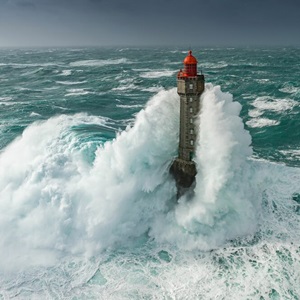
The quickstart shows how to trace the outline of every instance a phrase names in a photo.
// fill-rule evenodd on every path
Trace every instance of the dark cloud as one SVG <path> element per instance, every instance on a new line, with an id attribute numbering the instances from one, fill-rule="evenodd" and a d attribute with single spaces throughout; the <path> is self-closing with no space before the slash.
<path id="1" fill-rule="evenodd" d="M 26 1 L 19 1 L 15 3 L 15 5 L 21 8 L 26 9 L 35 9 L 36 7 L 36 5 L 34 3 Z"/>
<path id="2" fill-rule="evenodd" d="M 300 27 L 300 0 L 253 0 L 249 1 L 233 0 L 149 0 L 145 1 L 139 0 L 0 0 L 0 46 L 13 45 L 40 46 L 54 45 L 168 45 L 217 45 L 296 44 L 300 43 L 298 31 Z"/>

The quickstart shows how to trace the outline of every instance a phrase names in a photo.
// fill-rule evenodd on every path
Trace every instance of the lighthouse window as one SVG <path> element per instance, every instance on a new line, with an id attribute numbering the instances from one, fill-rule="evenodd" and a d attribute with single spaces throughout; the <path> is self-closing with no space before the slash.
<path id="1" fill-rule="evenodd" d="M 190 134 L 193 134 L 194 132 L 194 130 L 192 129 L 190 129 Z"/>
<path id="2" fill-rule="evenodd" d="M 189 84 L 189 89 L 192 90 L 193 88 L 193 84 Z"/>
<path id="3" fill-rule="evenodd" d="M 190 112 L 192 113 L 193 112 L 193 108 L 191 106 L 190 108 Z"/>
<path id="4" fill-rule="evenodd" d="M 192 124 L 193 123 L 193 119 L 191 117 L 190 119 L 190 123 Z"/>
<path id="5" fill-rule="evenodd" d="M 194 145 L 194 141 L 192 140 L 190 140 L 190 145 L 193 146 Z"/>
<path id="6" fill-rule="evenodd" d="M 192 102 L 193 100 L 192 96 L 191 98 L 190 96 L 189 101 Z"/>

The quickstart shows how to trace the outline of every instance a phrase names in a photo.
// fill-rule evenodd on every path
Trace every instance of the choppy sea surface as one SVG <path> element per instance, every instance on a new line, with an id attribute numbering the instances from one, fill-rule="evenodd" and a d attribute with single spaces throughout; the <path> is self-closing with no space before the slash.
<path id="1" fill-rule="evenodd" d="M 177 152 L 179 125 L 179 98 L 176 91 L 176 75 L 188 51 L 177 48 L 70 48 L 47 49 L 0 49 L 0 299 L 300 299 L 300 48 L 194 48 L 193 52 L 206 79 L 206 87 L 201 99 L 202 107 L 198 118 L 199 130 L 195 160 L 198 167 L 195 189 L 191 199 L 183 197 L 176 203 L 176 188 L 168 169 Z"/>

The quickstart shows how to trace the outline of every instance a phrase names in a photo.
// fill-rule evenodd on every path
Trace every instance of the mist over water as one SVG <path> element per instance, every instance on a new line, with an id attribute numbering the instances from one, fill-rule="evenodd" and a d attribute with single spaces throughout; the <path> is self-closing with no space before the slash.
<path id="1" fill-rule="evenodd" d="M 300 197 L 299 185 L 300 173 L 298 168 L 269 162 L 266 158 L 254 160 L 252 138 L 244 123 L 242 106 L 229 92 L 222 92 L 220 86 L 207 83 L 201 99 L 202 105 L 198 120 L 199 132 L 195 159 L 198 169 L 194 194 L 182 197 L 176 205 L 176 185 L 169 173 L 169 167 L 177 153 L 179 122 L 179 99 L 176 89 L 144 85 L 139 80 L 167 80 L 175 72 L 171 70 L 163 75 L 141 67 L 136 69 L 141 79 L 128 75 L 127 65 L 133 61 L 129 54 L 128 58 L 112 57 L 106 60 L 80 59 L 68 62 L 66 72 L 54 73 L 57 89 L 64 97 L 61 103 L 46 102 L 57 112 L 48 116 L 46 111 L 40 110 L 39 94 L 31 92 L 33 104 L 24 104 L 25 110 L 14 120 L 7 117 L 7 124 L 2 124 L 2 135 L 11 136 L 18 121 L 29 122 L 1 149 L 0 157 L 0 294 L 4 298 L 93 299 L 139 299 L 143 298 L 172 299 L 244 299 L 297 299 L 299 293 L 299 243 L 300 221 L 299 217 Z M 109 66 L 124 68 L 116 86 L 111 86 L 107 95 L 88 85 L 91 79 L 84 76 L 85 72 L 95 73 L 97 69 Z M 9 96 L 6 91 L 0 101 L 16 106 L 21 105 L 17 95 Z M 85 106 L 92 110 L 106 103 L 102 113 L 97 114 L 74 108 L 85 100 Z M 259 109 L 274 111 L 280 101 L 266 99 L 268 105 L 260 105 Z M 144 106 L 136 95 L 146 93 L 149 100 Z M 297 107 L 298 99 L 293 96 L 293 106 L 275 110 L 281 112 Z M 48 86 L 46 91 L 41 87 L 43 97 L 56 91 Z M 114 98 L 116 110 L 108 111 Z M 70 83 L 81 86 L 70 90 Z M 38 62 L 29 68 L 42 67 Z M 79 72 L 74 78 L 69 78 L 74 72 Z M 252 102 L 254 107 L 258 103 L 259 99 Z"/>

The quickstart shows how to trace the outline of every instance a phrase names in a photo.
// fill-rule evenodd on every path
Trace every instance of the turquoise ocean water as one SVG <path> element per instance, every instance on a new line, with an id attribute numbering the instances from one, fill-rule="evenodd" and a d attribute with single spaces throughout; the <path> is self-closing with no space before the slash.
<path id="1" fill-rule="evenodd" d="M 54 49 L 1 49 L 0 55 L 0 299 L 300 299 L 300 62 L 300 48 L 194 48 L 193 52 L 206 79 L 206 90 L 201 99 L 202 107 L 198 121 L 199 135 L 195 160 L 198 166 L 197 185 L 192 199 L 181 198 L 176 205 L 176 187 L 167 170 L 177 152 L 179 119 L 179 98 L 176 92 L 176 75 L 187 52 L 176 48 L 110 48 Z"/>

